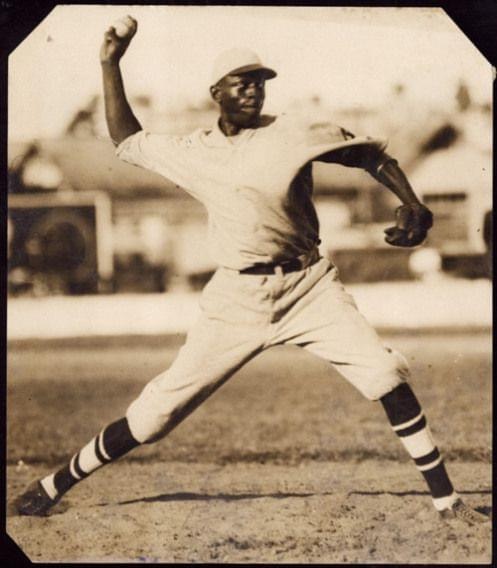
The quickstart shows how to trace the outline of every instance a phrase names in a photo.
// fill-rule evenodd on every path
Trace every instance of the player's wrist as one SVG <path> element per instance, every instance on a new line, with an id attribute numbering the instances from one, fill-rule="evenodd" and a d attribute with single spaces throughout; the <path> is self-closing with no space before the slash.
<path id="1" fill-rule="evenodd" d="M 426 207 L 417 199 L 410 199 L 412 200 L 407 200 L 403 201 L 401 206 L 408 206 L 414 208 L 421 208 Z"/>
<path id="2" fill-rule="evenodd" d="M 119 67 L 121 57 L 117 58 L 119 59 L 113 58 L 108 58 L 104 57 L 100 59 L 100 63 L 103 68 L 114 69 L 118 69 Z"/>

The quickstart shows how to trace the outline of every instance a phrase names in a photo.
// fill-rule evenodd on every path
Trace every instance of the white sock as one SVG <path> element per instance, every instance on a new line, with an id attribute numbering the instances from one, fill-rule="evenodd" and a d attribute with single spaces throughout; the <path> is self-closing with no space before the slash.
<path id="1" fill-rule="evenodd" d="M 41 484 L 51 499 L 55 499 L 57 497 L 58 493 L 55 487 L 54 480 L 54 473 L 52 473 L 41 480 Z"/>
<path id="2" fill-rule="evenodd" d="M 437 511 L 441 511 L 443 510 L 452 508 L 452 507 L 459 497 L 458 493 L 455 491 L 450 495 L 445 497 L 437 498 L 433 498 L 433 503 Z"/>

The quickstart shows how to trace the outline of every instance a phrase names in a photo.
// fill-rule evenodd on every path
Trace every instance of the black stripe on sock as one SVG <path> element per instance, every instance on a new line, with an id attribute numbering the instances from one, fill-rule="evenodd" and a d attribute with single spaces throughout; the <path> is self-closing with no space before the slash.
<path id="1" fill-rule="evenodd" d="M 141 444 L 133 437 L 129 428 L 128 422 L 126 417 L 124 417 L 104 428 L 102 435 L 103 446 L 106 452 L 112 460 L 117 459 L 139 445 Z"/>
<path id="2" fill-rule="evenodd" d="M 79 464 L 79 456 L 80 454 L 78 453 L 75 458 L 73 463 L 74 469 L 79 477 L 82 479 L 88 476 L 88 473 L 82 470 Z"/>
<path id="3" fill-rule="evenodd" d="M 416 465 L 418 466 L 422 466 L 427 465 L 437 460 L 440 456 L 440 454 L 438 448 L 435 448 L 433 451 L 426 455 L 414 459 Z"/>
<path id="4" fill-rule="evenodd" d="M 399 385 L 380 399 L 390 422 L 391 426 L 398 426 L 413 419 L 421 413 L 421 407 L 409 384 L 405 382 Z"/>
<path id="5" fill-rule="evenodd" d="M 56 489 L 59 494 L 63 494 L 79 481 L 71 474 L 69 465 L 67 465 L 55 473 L 54 478 L 54 484 Z"/>
<path id="6" fill-rule="evenodd" d="M 444 463 L 442 462 L 435 467 L 429 470 L 421 472 L 429 487 L 433 498 L 437 498 L 449 496 L 454 492 L 454 489 L 447 474 Z"/>
<path id="7" fill-rule="evenodd" d="M 400 437 L 406 437 L 414 434 L 422 430 L 426 427 L 426 419 L 423 415 L 417 422 L 410 426 L 404 429 L 396 430 L 396 434 Z"/>
<path id="8" fill-rule="evenodd" d="M 109 463 L 111 460 L 105 457 L 101 452 L 99 446 L 99 439 L 101 435 L 100 433 L 99 435 L 95 437 L 94 444 L 94 451 L 96 456 L 99 461 L 103 464 Z"/>

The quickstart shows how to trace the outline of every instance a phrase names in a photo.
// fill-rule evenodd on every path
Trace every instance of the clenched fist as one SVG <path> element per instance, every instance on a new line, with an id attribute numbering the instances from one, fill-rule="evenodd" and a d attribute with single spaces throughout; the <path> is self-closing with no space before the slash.
<path id="1" fill-rule="evenodd" d="M 433 225 L 433 214 L 427 207 L 420 203 L 414 204 L 406 204 L 402 205 L 396 209 L 396 225 L 392 227 L 385 229 L 385 239 L 387 243 L 393 246 L 406 247 L 413 247 L 422 243 L 425 239 L 429 230 Z"/>
<path id="2" fill-rule="evenodd" d="M 101 63 L 118 63 L 126 51 L 131 41 L 137 30 L 137 21 L 129 15 L 108 28 L 104 35 L 104 41 L 101 47 L 100 54 L 100 59 Z"/>

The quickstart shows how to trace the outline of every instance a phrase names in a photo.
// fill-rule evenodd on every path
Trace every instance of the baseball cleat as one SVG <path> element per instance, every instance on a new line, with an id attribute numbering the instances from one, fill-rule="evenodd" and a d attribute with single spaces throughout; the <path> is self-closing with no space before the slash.
<path id="1" fill-rule="evenodd" d="M 490 517 L 466 505 L 461 499 L 457 499 L 451 507 L 438 512 L 443 520 L 459 519 L 470 525 L 480 524 L 490 521 Z"/>
<path id="2" fill-rule="evenodd" d="M 11 507 L 12 511 L 20 515 L 31 516 L 46 516 L 49 510 L 57 503 L 58 499 L 51 499 L 39 481 L 34 481 L 27 487 L 26 491 L 16 498 L 12 503 Z"/>

